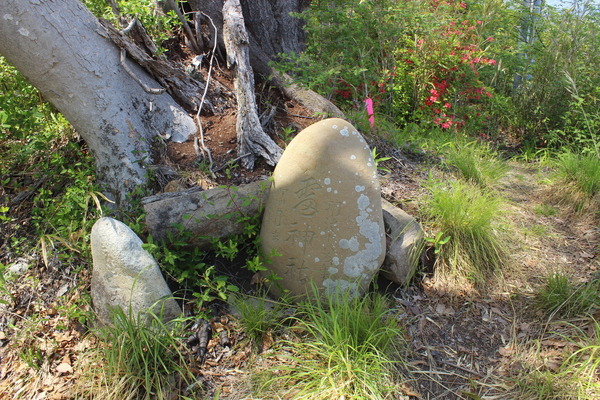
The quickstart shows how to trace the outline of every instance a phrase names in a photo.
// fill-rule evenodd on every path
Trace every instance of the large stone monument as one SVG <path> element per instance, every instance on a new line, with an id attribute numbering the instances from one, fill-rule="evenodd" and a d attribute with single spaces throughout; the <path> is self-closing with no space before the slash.
<path id="1" fill-rule="evenodd" d="M 101 218 L 94 224 L 91 234 L 91 245 L 93 264 L 91 291 L 94 309 L 100 321 L 111 324 L 110 310 L 114 307 L 120 307 L 128 314 L 130 310 L 134 317 L 150 310 L 156 314 L 161 315 L 165 321 L 178 317 L 182 313 L 165 281 L 155 260 L 142 246 L 143 242 L 129 227 L 117 220 L 110 218 Z"/>
<path id="2" fill-rule="evenodd" d="M 273 174 L 271 190 L 266 204 L 261 233 L 264 254 L 275 254 L 267 267 L 281 278 L 271 287 L 276 294 L 281 294 L 282 290 L 289 291 L 291 295 L 303 297 L 310 291 L 313 284 L 323 293 L 334 293 L 347 290 L 356 295 L 363 294 L 385 258 L 385 239 L 380 190 L 376 166 L 365 140 L 352 125 L 341 119 L 327 119 L 310 126 L 298 134 L 287 147 Z"/>

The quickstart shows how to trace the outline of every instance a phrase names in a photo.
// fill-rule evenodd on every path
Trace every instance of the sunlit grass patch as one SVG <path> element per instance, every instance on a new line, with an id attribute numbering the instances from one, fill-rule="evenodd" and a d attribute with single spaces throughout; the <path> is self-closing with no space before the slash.
<path id="1" fill-rule="evenodd" d="M 571 205 L 573 209 L 579 212 L 588 209 L 597 211 L 600 205 L 600 158 L 594 154 L 577 154 L 570 152 L 566 152 L 558 156 L 556 176 L 557 180 L 554 187 L 561 189 L 556 192 L 562 197 L 563 201 Z"/>
<path id="2" fill-rule="evenodd" d="M 379 294 L 368 294 L 357 300 L 347 293 L 331 299 L 317 298 L 300 306 L 298 316 L 293 318 L 294 330 L 299 332 L 299 337 L 283 342 L 277 365 L 255 374 L 257 394 L 263 398 L 306 399 L 388 399 L 393 394 L 398 392 L 401 380 L 394 365 L 401 360 L 400 350 L 404 347 L 403 330 L 384 296 Z"/>
<path id="3" fill-rule="evenodd" d="M 492 187 L 508 170 L 506 163 L 499 159 L 490 148 L 477 142 L 470 142 L 464 145 L 457 144 L 451 147 L 445 155 L 446 164 L 451 168 L 455 169 L 458 176 L 466 180 L 483 187 Z"/>
<path id="4" fill-rule="evenodd" d="M 555 207 L 549 204 L 545 203 L 537 204 L 534 208 L 534 212 L 545 217 L 555 216 L 558 212 L 558 211 Z"/>
<path id="5" fill-rule="evenodd" d="M 543 311 L 549 315 L 567 318 L 573 317 L 591 311 L 595 308 L 600 308 L 600 280 L 595 280 L 584 284 L 578 285 L 572 283 L 567 273 L 556 272 L 551 274 L 546 278 L 545 283 L 536 294 L 536 303 Z"/>
<path id="6" fill-rule="evenodd" d="M 593 318 L 581 318 L 575 324 L 563 321 L 556 321 L 556 325 L 563 333 L 551 332 L 541 341 L 536 341 L 521 351 L 529 354 L 527 358 L 519 357 L 524 371 L 515 380 L 515 388 L 514 398 L 533 399 L 579 399 L 584 400 L 600 398 L 600 324 Z"/>
<path id="7" fill-rule="evenodd" d="M 440 278 L 466 279 L 474 283 L 481 283 L 488 274 L 501 269 L 506 261 L 506 244 L 505 239 L 501 237 L 497 228 L 501 210 L 501 201 L 498 197 L 487 191 L 483 191 L 478 187 L 460 180 L 452 182 L 450 186 L 436 181 L 427 183 L 431 194 L 425 199 L 424 214 L 436 230 L 449 238 L 446 243 L 439 247 L 436 274 Z"/>
<path id="8" fill-rule="evenodd" d="M 120 308 L 115 308 L 112 315 L 114 324 L 100 327 L 96 333 L 100 342 L 98 348 L 92 349 L 89 358 L 94 362 L 88 362 L 80 390 L 85 398 L 114 400 L 129 399 L 154 399 L 161 400 L 171 399 L 191 384 L 194 378 L 189 367 L 189 363 L 181 351 L 180 337 L 178 335 L 182 328 L 182 324 L 176 321 L 165 324 L 159 316 L 150 312 L 136 316 L 125 312 Z"/>

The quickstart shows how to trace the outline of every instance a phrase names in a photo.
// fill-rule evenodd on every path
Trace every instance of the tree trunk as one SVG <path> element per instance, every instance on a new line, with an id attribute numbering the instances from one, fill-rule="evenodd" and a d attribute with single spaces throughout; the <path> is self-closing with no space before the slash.
<path id="1" fill-rule="evenodd" d="M 173 100 L 168 94 L 150 94 L 126 71 L 120 60 L 120 51 L 108 38 L 106 30 L 88 10 L 78 0 L 1 0 L 0 5 L 0 53 L 25 76 L 67 119 L 87 143 L 95 157 L 98 176 L 101 183 L 120 205 L 137 186 L 145 184 L 147 180 L 145 165 L 151 162 L 151 144 L 158 135 L 183 141 L 197 130 L 194 122 Z M 151 88 L 160 88 L 159 84 L 140 68 L 129 60 L 125 60 L 129 68 L 141 83 Z"/>
<path id="2" fill-rule="evenodd" d="M 292 79 L 288 76 L 280 74 L 269 66 L 269 62 L 280 53 L 300 52 L 304 50 L 304 41 L 303 22 L 299 19 L 289 15 L 301 11 L 308 6 L 310 0 L 240 0 L 249 39 L 249 57 L 254 72 L 269 80 L 274 86 L 279 87 L 286 96 L 298 102 L 308 109 L 315 113 L 322 113 L 337 117 L 343 117 L 343 113 L 330 101 L 313 91 L 301 88 L 291 83 Z M 223 38 L 223 23 L 222 8 L 223 0 L 187 0 L 192 9 L 206 14 L 213 20 L 219 33 L 218 39 L 220 46 L 224 47 Z M 215 39 L 211 37 L 211 49 Z"/>
<path id="3" fill-rule="evenodd" d="M 305 48 L 305 36 L 303 28 L 304 22 L 291 14 L 301 12 L 311 1 L 303 0 L 247 0 L 241 2 L 242 7 L 247 29 L 250 36 L 257 40 L 258 45 L 268 58 L 275 59 L 279 53 L 301 53 Z"/>
<path id="4" fill-rule="evenodd" d="M 223 9 L 224 24 L 223 33 L 227 54 L 227 64 L 235 69 L 234 85 L 238 103 L 236 128 L 237 134 L 238 154 L 241 159 L 242 166 L 249 169 L 253 168 L 257 156 L 261 156 L 271 165 L 276 165 L 283 151 L 262 129 L 258 115 L 254 92 L 254 78 L 249 59 L 249 41 L 239 0 L 226 0 Z"/>

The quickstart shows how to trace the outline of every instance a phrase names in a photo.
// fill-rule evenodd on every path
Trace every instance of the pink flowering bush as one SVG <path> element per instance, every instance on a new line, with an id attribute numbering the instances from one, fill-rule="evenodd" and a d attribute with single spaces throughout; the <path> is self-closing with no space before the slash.
<path id="1" fill-rule="evenodd" d="M 304 54 L 283 57 L 280 67 L 293 74 L 299 82 L 329 97 L 337 104 L 345 108 L 364 109 L 365 98 L 372 99 L 376 114 L 382 114 L 400 126 L 413 122 L 435 125 L 443 129 L 459 130 L 474 121 L 485 119 L 486 104 L 493 95 L 493 90 L 485 85 L 480 72 L 485 69 L 497 70 L 497 60 L 486 51 L 495 38 L 484 30 L 484 18 L 471 15 L 467 3 L 453 0 L 360 1 L 356 0 L 312 2 L 311 8 L 301 16 L 307 21 L 308 47 Z"/>

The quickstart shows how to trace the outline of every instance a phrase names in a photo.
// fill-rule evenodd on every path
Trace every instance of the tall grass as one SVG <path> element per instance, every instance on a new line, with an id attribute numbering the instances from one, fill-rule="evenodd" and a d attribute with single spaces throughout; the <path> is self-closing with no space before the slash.
<path id="1" fill-rule="evenodd" d="M 163 323 L 160 317 L 150 312 L 136 316 L 125 312 L 119 307 L 113 310 L 113 324 L 99 328 L 97 335 L 101 342 L 100 346 L 92 351 L 91 358 L 97 361 L 89 365 L 88 380 L 94 382 L 87 385 L 82 384 L 82 393 L 87 398 L 112 400 L 131 399 L 151 399 L 159 400 L 177 398 L 176 393 L 182 393 L 184 388 L 190 384 L 193 378 L 186 359 L 180 349 L 180 340 L 176 334 L 182 325 L 173 320 L 168 324 Z"/>
<path id="2" fill-rule="evenodd" d="M 458 172 L 458 176 L 466 180 L 483 187 L 492 187 L 507 171 L 507 165 L 494 154 L 490 148 L 476 142 L 470 142 L 465 145 L 454 145 L 446 154 L 446 164 Z"/>
<path id="3" fill-rule="evenodd" d="M 557 185 L 563 186 L 560 191 L 564 200 L 569 201 L 578 212 L 588 208 L 597 210 L 600 203 L 600 159 L 594 154 L 588 154 L 582 155 L 569 152 L 565 152 L 558 157 L 556 175 L 558 179 Z"/>
<path id="4" fill-rule="evenodd" d="M 264 337 L 269 331 L 274 329 L 279 325 L 282 318 L 282 311 L 280 303 L 271 302 L 264 297 L 251 297 L 239 294 L 237 294 L 231 297 L 231 303 L 233 307 L 239 315 L 238 319 L 244 331 L 256 349 L 261 350 Z"/>
<path id="5" fill-rule="evenodd" d="M 474 283 L 481 283 L 488 273 L 501 269 L 506 259 L 506 245 L 496 228 L 500 213 L 501 200 L 487 191 L 483 191 L 478 187 L 466 182 L 458 180 L 449 185 L 431 181 L 427 185 L 431 194 L 425 199 L 424 210 L 425 215 L 437 230 L 450 237 L 448 241 L 439 247 L 436 273 L 440 277 L 448 277 L 461 279 L 465 278 Z"/>
<path id="6" fill-rule="evenodd" d="M 531 369 L 527 368 L 516 380 L 516 392 L 513 398 L 524 399 L 547 399 L 584 400 L 600 398 L 600 324 L 595 318 L 589 318 L 590 324 L 584 320 L 578 320 L 578 324 L 588 325 L 584 328 L 568 323 L 562 322 L 563 330 L 568 328 L 569 334 L 557 334 L 553 340 L 567 343 L 562 353 L 552 352 L 554 361 L 559 361 L 559 365 L 553 368 L 547 368 L 541 367 L 548 361 L 547 356 L 537 355 L 539 365 Z"/>
<path id="7" fill-rule="evenodd" d="M 597 320 L 592 319 L 593 326 L 587 331 L 590 333 L 582 335 L 583 339 L 579 341 L 573 341 L 579 348 L 565 360 L 561 368 L 564 374 L 571 378 L 577 394 L 579 398 L 600 398 L 600 324 Z"/>
<path id="8" fill-rule="evenodd" d="M 595 280 L 578 286 L 572 283 L 566 273 L 561 273 L 557 272 L 551 274 L 547 277 L 544 285 L 540 288 L 536 294 L 536 302 L 539 307 L 549 315 L 565 318 L 569 318 L 589 312 L 596 308 L 600 308 L 600 280 Z"/>
<path id="9" fill-rule="evenodd" d="M 404 344 L 401 327 L 384 296 L 379 294 L 369 294 L 357 300 L 347 293 L 327 299 L 316 297 L 312 302 L 301 305 L 298 316 L 294 318 L 295 329 L 303 333 L 301 338 L 284 342 L 279 360 L 286 359 L 287 363 L 283 365 L 279 364 L 267 371 L 263 371 L 258 374 L 257 394 L 265 398 L 315 399 L 387 399 L 398 391 L 398 375 L 393 365 L 399 358 L 400 350 Z"/>

